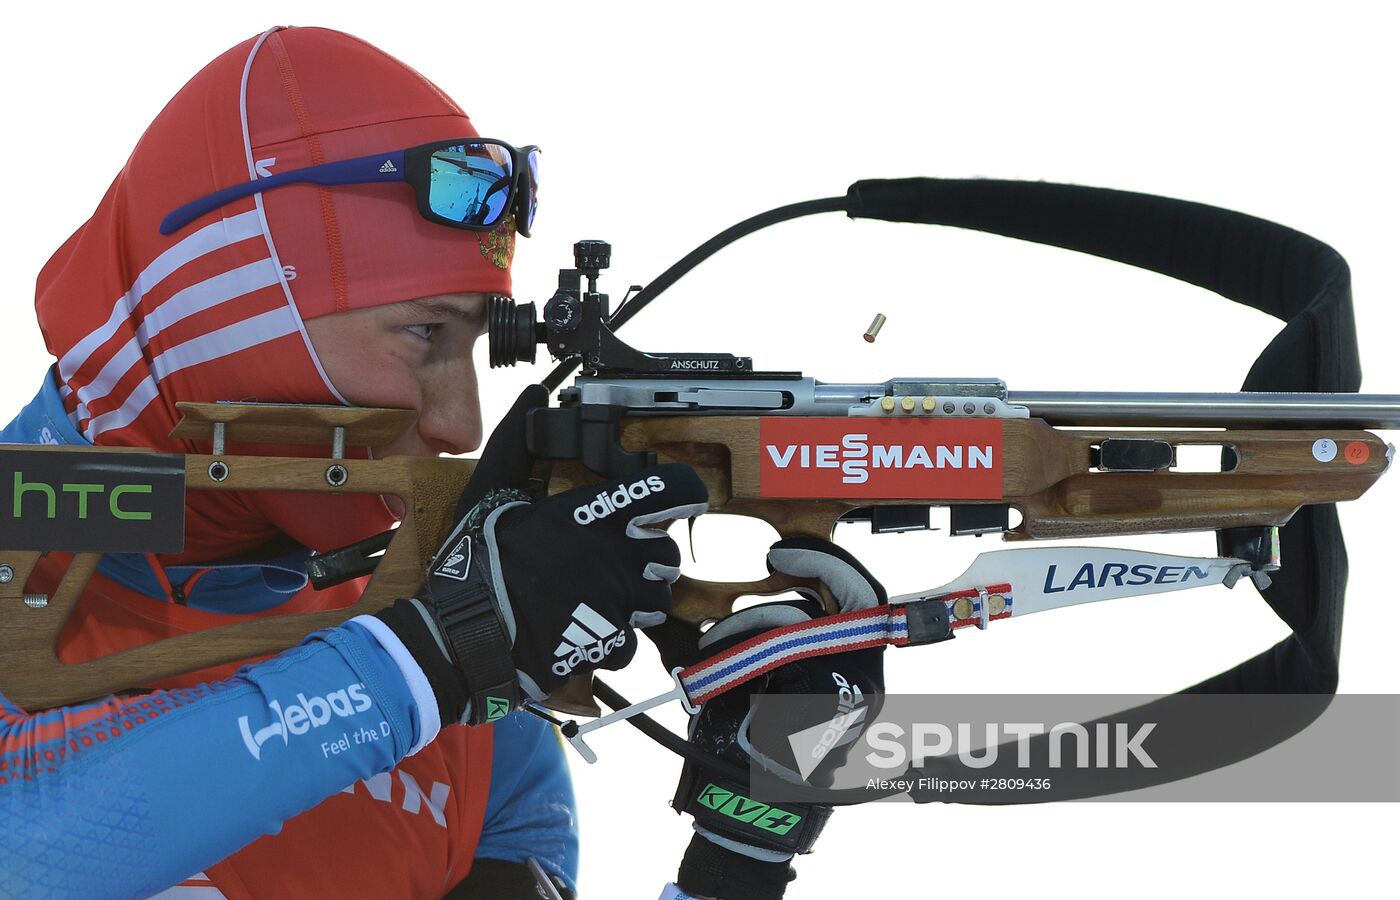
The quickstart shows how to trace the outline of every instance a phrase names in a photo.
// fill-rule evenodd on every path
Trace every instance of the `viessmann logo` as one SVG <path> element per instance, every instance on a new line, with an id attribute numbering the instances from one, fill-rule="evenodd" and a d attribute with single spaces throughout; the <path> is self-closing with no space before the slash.
<path id="1" fill-rule="evenodd" d="M 997 420 L 954 420 L 772 417 L 760 419 L 760 495 L 770 497 L 823 497 L 997 499 L 1002 497 L 1002 423 Z"/>
<path id="2" fill-rule="evenodd" d="M 263 744 L 274 738 L 280 738 L 284 745 L 289 744 L 291 737 L 303 735 L 314 729 L 322 727 L 336 718 L 346 718 L 370 709 L 374 703 L 365 692 L 363 683 L 353 683 L 342 689 L 320 696 L 307 697 L 303 692 L 296 695 L 296 702 L 285 706 L 278 700 L 271 701 L 266 705 L 276 720 L 253 733 L 247 716 L 239 716 L 238 724 L 244 744 L 255 760 L 260 760 Z"/>

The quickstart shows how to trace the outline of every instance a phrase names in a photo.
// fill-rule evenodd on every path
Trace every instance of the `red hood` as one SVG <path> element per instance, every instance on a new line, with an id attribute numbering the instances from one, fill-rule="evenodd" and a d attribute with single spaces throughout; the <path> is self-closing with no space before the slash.
<path id="1" fill-rule="evenodd" d="M 178 401 L 345 402 L 323 371 L 306 336 L 303 320 L 336 312 L 457 291 L 510 292 L 508 259 L 492 249 L 511 246 L 513 235 L 455 230 L 426 222 L 418 215 L 410 189 L 402 183 L 343 187 L 289 186 L 223 207 L 168 238 L 160 235 L 157 223 L 175 207 L 224 187 L 273 172 L 477 133 L 457 104 L 415 71 L 357 38 L 321 28 L 272 29 L 226 52 L 191 79 L 152 123 L 90 219 L 56 253 L 39 275 L 35 305 L 48 348 L 58 359 L 60 386 L 70 418 L 88 439 L 99 445 L 146 447 L 176 452 L 210 452 L 207 444 L 171 440 Z M 186 560 L 205 560 L 247 551 L 282 532 L 317 550 L 348 543 L 386 528 L 393 520 L 378 497 L 193 492 L 189 494 Z M 277 453 L 312 456 L 309 448 L 283 447 Z"/>

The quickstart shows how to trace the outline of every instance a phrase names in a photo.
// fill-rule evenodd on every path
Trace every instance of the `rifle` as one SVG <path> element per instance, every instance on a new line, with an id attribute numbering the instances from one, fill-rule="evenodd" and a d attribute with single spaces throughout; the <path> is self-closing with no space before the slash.
<path id="1" fill-rule="evenodd" d="M 1331 504 L 1360 497 L 1389 467 L 1394 449 L 1366 429 L 1400 428 L 1400 396 L 1355 394 L 1360 378 L 1346 261 L 1313 237 L 1237 213 L 1158 197 L 1045 183 L 906 179 L 856 182 L 845 196 L 786 206 L 741 222 L 698 248 L 614 311 L 597 284 L 611 251 L 602 241 L 582 241 L 541 314 L 534 304 L 492 297 L 488 313 L 491 366 L 534 361 L 539 344 L 560 364 L 543 382 L 558 389 L 577 365 L 584 369 L 553 406 L 533 412 L 527 426 L 538 491 L 554 493 L 673 460 L 694 466 L 709 488 L 712 512 L 757 516 L 786 537 L 830 537 L 837 522 L 864 521 L 877 533 L 929 528 L 932 507 L 948 507 L 951 535 L 1000 534 L 1018 548 L 983 554 L 954 582 L 891 600 L 903 630 L 891 643 L 934 643 L 958 630 L 1077 603 L 1250 579 L 1295 631 L 1274 653 L 1291 661 L 1282 676 L 1232 669 L 1215 688 L 1332 693 L 1345 557 Z M 14 487 L 0 544 L 0 599 L 15 610 L 0 620 L 0 639 L 8 664 L 0 675 L 0 692 L 29 709 L 64 704 L 291 647 L 307 634 L 413 594 L 450 526 L 456 498 L 474 467 L 468 459 L 349 459 L 346 447 L 382 447 L 413 422 L 412 411 L 285 405 L 184 403 L 174 438 L 209 443 L 210 452 L 182 456 L 96 448 L 0 446 L 0 487 Z M 1078 250 L 1182 278 L 1287 321 L 1238 394 L 1015 392 L 995 378 L 899 378 L 869 384 L 826 384 L 796 372 L 758 372 L 751 358 L 722 353 L 643 353 L 615 333 L 671 284 L 718 249 L 764 226 L 833 210 L 850 216 L 960 226 Z M 184 490 L 281 490 L 398 495 L 408 511 L 397 530 L 310 559 L 311 582 L 322 587 L 370 573 L 369 585 L 353 607 L 231 624 L 67 666 L 57 659 L 53 645 L 103 552 L 177 551 Z M 112 517 L 131 512 L 117 501 L 118 479 L 146 478 L 146 534 L 117 541 L 99 526 L 35 528 L 32 472 L 69 484 L 100 484 Z M 673 586 L 674 615 L 697 625 L 725 617 L 739 597 L 820 587 L 810 580 L 775 576 L 742 584 L 681 579 Z M 1037 540 L 1215 530 L 1219 556 L 1199 559 L 1093 548 L 1019 546 Z M 76 553 L 53 596 L 26 594 L 23 588 L 41 552 Z M 636 724 L 647 723 L 640 710 L 672 696 L 691 704 L 707 694 L 678 671 L 675 691 L 634 707 L 599 683 L 598 695 Z M 322 445 L 322 458 L 279 458 L 230 453 L 232 442 Z M 568 714 L 598 715 L 588 684 L 580 682 L 544 705 Z M 1182 448 L 1219 454 L 1210 471 L 1181 471 Z M 623 492 L 599 497 L 576 515 L 602 515 L 630 501 Z M 1308 560 L 1300 580 L 1289 580 L 1289 560 Z M 584 726 L 565 723 L 584 755 Z"/>

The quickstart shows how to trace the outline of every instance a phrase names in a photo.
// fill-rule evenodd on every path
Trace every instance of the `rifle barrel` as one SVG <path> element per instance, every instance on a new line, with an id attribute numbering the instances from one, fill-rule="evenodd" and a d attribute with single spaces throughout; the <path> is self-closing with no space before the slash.
<path id="1" fill-rule="evenodd" d="M 1031 415 L 1057 425 L 1090 426 L 1136 425 L 1145 426 L 1310 426 L 1389 429 L 1400 429 L 1400 395 L 1333 393 L 1138 393 L 1116 392 L 1026 392 L 1009 392 L 1007 403 L 1029 408 Z"/>
<path id="2" fill-rule="evenodd" d="M 569 401 L 623 407 L 632 415 L 666 415 L 671 414 L 821 416 L 869 415 L 881 417 L 898 409 L 879 405 L 886 398 L 940 398 L 942 413 L 967 405 L 982 410 L 985 401 L 1029 409 L 1029 415 L 1059 426 L 1319 428 L 1400 429 L 1400 394 L 1241 392 L 1237 393 L 1008 391 L 1004 381 L 992 378 L 896 378 L 880 383 L 827 383 L 798 375 L 774 374 L 770 377 L 658 378 L 580 376 Z"/>

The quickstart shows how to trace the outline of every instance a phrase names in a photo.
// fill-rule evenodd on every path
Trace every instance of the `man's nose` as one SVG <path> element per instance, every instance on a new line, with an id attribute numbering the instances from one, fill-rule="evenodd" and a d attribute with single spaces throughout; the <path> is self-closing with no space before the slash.
<path id="1" fill-rule="evenodd" d="M 417 427 L 421 437 L 434 453 L 462 454 L 475 449 L 481 444 L 483 430 L 475 374 L 468 363 L 467 371 L 458 373 L 453 377 L 443 379 L 426 392 Z"/>

